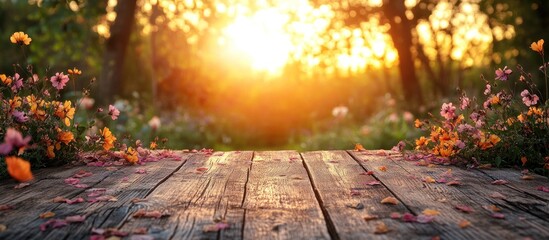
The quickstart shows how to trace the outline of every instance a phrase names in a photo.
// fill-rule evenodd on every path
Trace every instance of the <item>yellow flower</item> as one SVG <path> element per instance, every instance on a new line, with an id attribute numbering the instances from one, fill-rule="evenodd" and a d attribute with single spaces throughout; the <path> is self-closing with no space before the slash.
<path id="1" fill-rule="evenodd" d="M 157 148 L 157 143 L 154 141 L 153 140 L 150 144 L 150 147 L 148 147 L 152 150 L 153 150 Z"/>
<path id="2" fill-rule="evenodd" d="M 67 100 L 61 105 L 60 103 L 55 111 L 55 115 L 57 116 L 62 120 L 63 120 L 66 126 L 70 126 L 70 120 L 73 119 L 75 112 L 75 108 L 71 107 L 71 101 Z"/>
<path id="3" fill-rule="evenodd" d="M 17 157 L 9 156 L 5 158 L 8 173 L 15 179 L 18 181 L 22 182 L 29 181 L 33 179 L 33 176 L 31 170 L 31 166 L 29 162 L 23 159 Z"/>
<path id="4" fill-rule="evenodd" d="M 22 97 L 16 96 L 14 98 L 9 100 L 10 112 L 14 110 L 22 105 L 21 98 Z"/>
<path id="5" fill-rule="evenodd" d="M 530 47 L 532 50 L 537 52 L 541 54 L 543 54 L 543 48 L 544 40 L 542 39 L 538 40 L 537 42 L 533 42 Z"/>
<path id="6" fill-rule="evenodd" d="M 137 151 L 132 148 L 133 147 L 128 147 L 124 155 L 124 159 L 130 163 L 135 164 L 139 161 L 138 160 Z"/>
<path id="7" fill-rule="evenodd" d="M 58 140 L 61 142 L 65 143 L 67 145 L 72 141 L 74 140 L 74 136 L 72 132 L 68 131 L 61 131 L 59 128 L 58 130 Z"/>
<path id="8" fill-rule="evenodd" d="M 117 139 L 107 127 L 103 127 L 105 128 L 101 131 L 100 130 L 103 140 L 103 149 L 107 151 L 114 147 L 114 143 Z"/>
<path id="9" fill-rule="evenodd" d="M 82 74 L 81 70 L 80 70 L 75 67 L 76 68 L 70 69 L 68 69 L 68 72 L 69 74 L 80 75 Z"/>
<path id="10" fill-rule="evenodd" d="M 15 44 L 25 45 L 29 45 L 32 40 L 32 39 L 28 37 L 28 35 L 23 32 L 14 32 L 10 38 L 10 41 Z"/>
<path id="11" fill-rule="evenodd" d="M 438 150 L 441 157 L 449 157 L 454 155 L 455 153 L 455 152 L 452 145 L 448 145 L 444 144 L 443 146 L 442 144 Z"/>
<path id="12" fill-rule="evenodd" d="M 425 146 L 429 143 L 430 140 L 426 138 L 423 136 L 420 137 L 420 138 L 415 141 L 416 145 L 416 149 L 419 149 Z"/>

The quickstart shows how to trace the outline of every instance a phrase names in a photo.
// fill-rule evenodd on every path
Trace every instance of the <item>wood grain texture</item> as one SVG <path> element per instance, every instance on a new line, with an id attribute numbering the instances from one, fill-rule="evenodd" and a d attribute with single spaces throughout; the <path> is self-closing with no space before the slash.
<path id="1" fill-rule="evenodd" d="M 487 239 L 515 239 L 527 237 L 535 238 L 547 238 L 547 230 L 543 229 L 544 221 L 517 208 L 512 208 L 508 201 L 522 201 L 537 201 L 528 198 L 524 198 L 513 192 L 506 191 L 507 200 L 490 197 L 493 193 L 507 188 L 500 185 L 493 185 L 486 179 L 474 171 L 469 171 L 454 167 L 425 167 L 417 166 L 413 163 L 404 161 L 401 157 L 377 154 L 372 152 L 350 152 L 365 168 L 377 170 L 381 166 L 386 166 L 386 171 L 376 171 L 375 176 L 381 181 L 393 192 L 413 211 L 418 214 L 425 209 L 434 209 L 441 212 L 432 227 L 439 229 L 441 238 L 462 239 L 478 238 Z M 452 175 L 461 180 L 462 186 L 449 186 L 442 184 L 424 182 L 425 177 L 429 176 L 436 179 L 452 168 Z M 497 219 L 492 217 L 493 212 L 484 207 L 495 205 L 502 209 L 501 213 L 505 214 L 505 219 Z M 474 208 L 474 213 L 465 214 L 453 208 L 457 205 L 465 205 Z M 472 226 L 461 230 L 457 224 L 462 219 L 470 221 Z M 542 204 L 540 201 L 534 204 Z"/>
<path id="2" fill-rule="evenodd" d="M 110 173 L 109 175 L 85 189 L 79 189 L 75 196 L 56 195 L 72 199 L 76 197 L 81 197 L 85 199 L 89 199 L 85 190 L 91 188 L 103 188 L 107 189 L 106 195 L 110 195 L 116 197 L 118 201 L 112 202 L 101 202 L 91 203 L 87 202 L 71 205 L 64 203 L 54 203 L 50 201 L 53 197 L 46 199 L 49 201 L 39 206 L 40 211 L 32 211 L 33 218 L 27 219 L 32 221 L 19 224 L 22 228 L 34 229 L 38 230 L 38 226 L 48 220 L 38 218 L 38 214 L 48 211 L 52 211 L 57 215 L 53 218 L 63 219 L 68 216 L 79 215 L 86 215 L 86 221 L 79 224 L 72 224 L 64 228 L 48 230 L 43 232 L 37 231 L 20 231 L 15 235 L 8 235 L 8 237 L 15 239 L 82 239 L 89 235 L 92 228 L 98 228 L 106 226 L 110 227 L 119 225 L 128 213 L 128 207 L 132 199 L 144 197 L 158 184 L 167 177 L 172 174 L 175 169 L 182 165 L 186 156 L 183 156 L 183 161 L 172 161 L 169 159 L 165 159 L 160 162 L 154 162 L 139 166 L 122 166 L 113 171 L 108 171 L 101 167 L 95 167 L 97 173 Z M 65 177 L 65 175 L 52 174 L 52 178 L 57 180 L 57 188 L 64 189 L 78 189 L 64 183 L 62 179 L 57 177 Z M 98 177 L 94 175 L 80 179 L 84 183 L 89 182 Z M 147 174 L 135 174 L 136 169 L 141 169 L 147 172 Z M 73 172 L 80 170 L 80 168 L 75 168 Z"/>
<path id="3" fill-rule="evenodd" d="M 367 185 L 377 180 L 373 176 L 367 175 L 365 170 L 345 151 L 319 151 L 302 153 L 303 159 L 312 181 L 313 185 L 321 200 L 321 205 L 329 217 L 339 238 L 344 239 L 405 239 L 428 238 L 438 234 L 431 228 L 422 224 L 413 224 L 392 220 L 389 215 L 393 212 L 408 212 L 403 204 L 393 205 L 381 204 L 381 199 L 391 196 L 397 197 L 383 185 Z M 375 234 L 375 226 L 383 222 L 392 230 L 386 234 Z M 377 216 L 374 220 L 364 220 L 367 216 Z M 356 209 L 357 204 L 361 204 L 363 208 Z"/>
<path id="4" fill-rule="evenodd" d="M 244 222 L 244 212 L 242 205 L 248 173 L 251 163 L 253 152 L 230 152 L 224 153 L 218 152 L 210 156 L 203 154 L 198 154 L 189 159 L 180 169 L 151 193 L 144 202 L 137 203 L 132 205 L 130 211 L 132 213 L 140 209 L 166 211 L 170 216 L 157 219 L 129 217 L 121 227 L 122 230 L 130 232 L 139 227 L 147 227 L 149 234 L 158 239 L 241 239 Z M 206 231 L 220 221 L 229 224 L 229 228 L 219 231 Z"/>
<path id="5" fill-rule="evenodd" d="M 309 178 L 299 153 L 292 151 L 278 151 L 274 152 L 255 152 L 246 190 L 246 197 L 244 202 L 245 214 L 244 239 L 326 239 L 330 238 L 325 220 L 312 188 Z"/>
<path id="6" fill-rule="evenodd" d="M 488 176 L 491 180 L 495 180 L 502 179 L 510 182 L 504 186 L 506 186 L 513 189 L 535 197 L 544 200 L 549 201 L 549 193 L 537 190 L 537 187 L 542 186 L 549 187 L 549 179 L 545 177 L 535 174 L 528 174 L 533 178 L 529 180 L 525 180 L 521 178 L 524 175 L 521 172 L 515 169 L 483 169 L 478 171 Z"/>

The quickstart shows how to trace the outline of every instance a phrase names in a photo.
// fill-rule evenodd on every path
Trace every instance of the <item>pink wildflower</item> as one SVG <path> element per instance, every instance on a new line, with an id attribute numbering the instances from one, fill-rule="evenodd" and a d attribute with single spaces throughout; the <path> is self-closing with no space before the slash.
<path id="1" fill-rule="evenodd" d="M 511 69 L 507 69 L 507 66 L 506 66 L 502 69 L 500 68 L 495 71 L 496 77 L 495 79 L 498 80 L 504 81 L 508 80 L 509 75 L 512 74 L 512 70 Z"/>
<path id="2" fill-rule="evenodd" d="M 65 86 L 69 79 L 68 75 L 64 75 L 62 71 L 61 73 L 56 73 L 56 75 L 54 76 L 52 76 L 50 80 L 53 86 L 54 87 L 58 90 L 62 90 Z"/>
<path id="3" fill-rule="evenodd" d="M 489 84 L 487 84 L 484 92 L 484 95 L 489 95 L 491 92 L 491 85 Z"/>
<path id="4" fill-rule="evenodd" d="M 25 147 L 30 142 L 31 138 L 30 136 L 23 138 L 21 133 L 18 131 L 12 128 L 8 128 L 5 135 L 4 139 L 4 143 L 0 144 L 0 154 L 4 155 L 9 153 L 14 149 L 20 149 Z"/>
<path id="5" fill-rule="evenodd" d="M 112 120 L 116 120 L 120 114 L 120 112 L 115 106 L 111 105 L 109 105 L 109 110 L 108 115 L 110 115 L 112 119 Z"/>
<path id="6" fill-rule="evenodd" d="M 17 92 L 18 90 L 22 88 L 23 84 L 23 80 L 17 72 L 16 74 L 15 72 L 13 81 L 12 90 L 13 92 Z"/>
<path id="7" fill-rule="evenodd" d="M 466 109 L 470 104 L 470 99 L 468 97 L 464 96 L 461 98 L 461 102 L 460 109 L 462 110 Z"/>
<path id="8" fill-rule="evenodd" d="M 526 88 L 525 90 L 521 92 L 522 100 L 525 105 L 529 107 L 535 105 L 536 105 L 539 100 L 539 97 L 535 94 L 531 94 Z"/>
<path id="9" fill-rule="evenodd" d="M 440 113 L 446 120 L 450 120 L 454 118 L 455 117 L 455 113 L 456 107 L 454 107 L 452 103 L 443 103 Z"/>
<path id="10" fill-rule="evenodd" d="M 15 119 L 16 122 L 23 123 L 27 121 L 28 121 L 28 116 L 23 112 L 17 110 L 13 110 L 11 114 Z"/>

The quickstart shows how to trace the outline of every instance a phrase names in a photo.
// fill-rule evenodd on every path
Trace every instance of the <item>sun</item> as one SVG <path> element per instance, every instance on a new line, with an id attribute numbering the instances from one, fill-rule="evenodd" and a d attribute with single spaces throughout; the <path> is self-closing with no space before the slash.
<path id="1" fill-rule="evenodd" d="M 288 61 L 293 48 L 290 34 L 284 29 L 289 20 L 288 15 L 280 12 L 273 8 L 267 9 L 261 10 L 250 16 L 239 16 L 230 25 L 225 28 L 225 36 L 230 46 L 234 47 L 242 56 L 244 61 L 246 59 L 254 70 L 262 71 L 266 71 L 270 73 L 279 73 Z"/>

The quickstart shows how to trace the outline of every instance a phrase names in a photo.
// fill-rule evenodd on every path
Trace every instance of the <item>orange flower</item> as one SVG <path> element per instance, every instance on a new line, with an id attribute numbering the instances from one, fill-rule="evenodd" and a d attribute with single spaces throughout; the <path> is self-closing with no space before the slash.
<path id="1" fill-rule="evenodd" d="M 4 74 L 0 74 L 0 79 L 2 82 L 3 83 L 6 85 L 10 86 L 12 82 L 12 79 L 10 77 L 6 77 L 6 75 Z"/>
<path id="2" fill-rule="evenodd" d="M 25 45 L 29 45 L 32 40 L 32 39 L 28 37 L 28 35 L 23 32 L 14 32 L 10 38 L 10 41 L 15 44 Z"/>
<path id="3" fill-rule="evenodd" d="M 5 158 L 8 173 L 15 179 L 18 181 L 22 182 L 29 181 L 33 179 L 33 176 L 31 170 L 30 171 L 31 166 L 29 162 L 20 158 L 11 156 Z"/>
<path id="4" fill-rule="evenodd" d="M 55 111 L 55 115 L 59 117 L 62 121 L 63 120 L 66 126 L 70 126 L 70 120 L 74 118 L 75 110 L 76 109 L 71 106 L 72 102 L 68 100 L 63 103 L 64 104 L 59 104 L 59 105 Z"/>
<path id="5" fill-rule="evenodd" d="M 484 133 L 481 133 L 481 138 L 479 144 L 479 145 L 482 150 L 485 150 L 493 147 L 498 143 L 502 140 L 497 136 L 498 135 L 492 134 L 490 135 L 488 139 L 487 140 Z"/>
<path id="6" fill-rule="evenodd" d="M 48 142 L 47 145 L 47 156 L 49 159 L 53 159 L 56 155 L 55 156 L 54 148 L 55 148 L 53 144 L 50 143 L 52 142 Z"/>
<path id="7" fill-rule="evenodd" d="M 361 144 L 357 143 L 355 145 L 355 151 L 364 151 L 366 150 Z"/>
<path id="8" fill-rule="evenodd" d="M 107 127 L 103 127 L 105 128 L 101 131 L 101 133 L 103 140 L 103 149 L 107 151 L 114 147 L 114 143 L 117 139 Z"/>
<path id="9" fill-rule="evenodd" d="M 532 50 L 538 52 L 539 54 L 543 54 L 543 48 L 544 40 L 542 39 L 538 40 L 537 42 L 533 42 L 530 47 Z"/>
<path id="10" fill-rule="evenodd" d="M 417 128 L 421 128 L 424 124 L 423 122 L 418 119 L 416 119 L 414 123 L 416 129 Z"/>
<path id="11" fill-rule="evenodd" d="M 419 149 L 425 146 L 429 143 L 430 140 L 426 138 L 423 136 L 420 137 L 420 138 L 415 141 L 416 145 L 416 149 Z"/>
<path id="12" fill-rule="evenodd" d="M 130 163 L 135 164 L 139 161 L 138 160 L 137 151 L 132 148 L 133 147 L 128 147 L 124 155 L 124 159 Z"/>
<path id="13" fill-rule="evenodd" d="M 80 75 L 82 74 L 81 70 L 80 70 L 75 67 L 76 68 L 70 69 L 68 69 L 68 72 L 69 74 Z"/>
<path id="14" fill-rule="evenodd" d="M 492 105 L 496 105 L 496 104 L 500 103 L 500 98 L 497 96 L 493 96 L 490 100 L 490 101 Z"/>
<path id="15" fill-rule="evenodd" d="M 74 136 L 72 132 L 68 131 L 66 132 L 59 129 L 58 132 L 58 140 L 61 142 L 65 143 L 67 145 L 72 141 L 74 140 Z"/>

